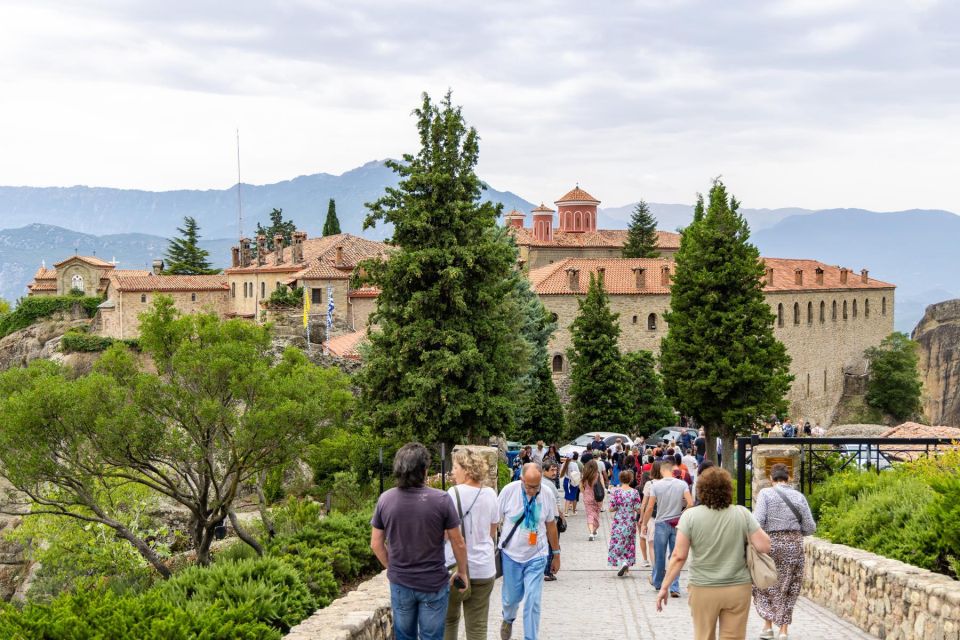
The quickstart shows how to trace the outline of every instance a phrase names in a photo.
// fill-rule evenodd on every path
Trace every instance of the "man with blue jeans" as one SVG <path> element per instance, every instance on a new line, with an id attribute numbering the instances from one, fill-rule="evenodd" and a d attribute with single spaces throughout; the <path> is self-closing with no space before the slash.
<path id="1" fill-rule="evenodd" d="M 657 505 L 657 515 L 655 520 L 654 543 L 655 567 L 652 584 L 658 591 L 661 587 L 666 573 L 667 561 L 675 546 L 677 533 L 676 526 L 684 509 L 693 506 L 693 501 L 686 482 L 672 476 L 675 463 L 668 455 L 661 462 L 661 471 L 662 479 L 653 483 L 651 491 L 651 497 L 643 515 L 641 537 L 646 534 L 654 506 Z M 680 597 L 679 576 L 670 586 L 671 597 Z"/>
<path id="2" fill-rule="evenodd" d="M 501 553 L 503 572 L 502 596 L 503 618 L 500 636 L 501 640 L 510 640 L 513 626 L 522 599 L 524 603 L 523 619 L 524 640 L 538 640 L 543 579 L 548 556 L 552 552 L 551 573 L 558 573 L 560 566 L 560 551 L 556 521 L 558 514 L 555 496 L 548 491 L 541 491 L 542 471 L 537 464 L 526 464 L 523 469 L 521 479 L 507 485 L 498 497 L 498 508 L 503 523 Z"/>
<path id="3" fill-rule="evenodd" d="M 466 546 L 460 527 L 460 519 L 455 505 L 446 492 L 424 486 L 431 457 L 429 451 L 420 443 L 408 443 L 395 454 L 393 470 L 398 485 L 380 496 L 371 521 L 371 548 L 387 572 L 390 585 L 395 640 L 443 640 L 450 585 L 444 551 L 445 534 L 449 539 L 458 570 L 453 578 L 460 578 L 465 585 L 459 591 L 464 592 L 469 588 Z"/>

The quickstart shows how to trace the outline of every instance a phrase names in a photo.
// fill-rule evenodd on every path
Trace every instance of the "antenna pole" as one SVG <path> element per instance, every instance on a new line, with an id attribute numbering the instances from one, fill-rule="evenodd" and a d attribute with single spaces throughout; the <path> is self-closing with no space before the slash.
<path id="1" fill-rule="evenodd" d="M 243 221 L 242 208 L 241 189 L 240 154 L 240 145 L 239 130 L 237 127 L 236 134 L 237 160 L 237 168 L 238 182 L 237 186 L 238 206 L 238 228 L 239 238 L 243 239 Z"/>

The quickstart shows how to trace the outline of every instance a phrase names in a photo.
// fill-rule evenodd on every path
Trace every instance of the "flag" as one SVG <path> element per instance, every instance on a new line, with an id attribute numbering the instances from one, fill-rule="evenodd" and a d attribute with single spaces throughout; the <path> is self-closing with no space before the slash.
<path id="1" fill-rule="evenodd" d="M 310 309 L 311 299 L 310 301 L 311 296 L 310 295 L 311 289 L 308 287 L 304 287 L 303 315 L 303 326 L 306 327 L 308 326 L 308 317 Z"/>
<path id="2" fill-rule="evenodd" d="M 333 286 L 327 286 L 327 296 L 328 302 L 326 318 L 327 335 L 329 336 L 329 332 L 333 325 L 333 319 L 335 307 L 333 297 Z"/>

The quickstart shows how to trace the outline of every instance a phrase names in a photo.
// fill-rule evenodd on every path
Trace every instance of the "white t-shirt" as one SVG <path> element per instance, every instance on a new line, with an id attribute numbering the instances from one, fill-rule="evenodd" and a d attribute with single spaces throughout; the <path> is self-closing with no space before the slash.
<path id="1" fill-rule="evenodd" d="M 471 578 L 484 579 L 494 577 L 496 572 L 494 559 L 495 543 L 490 534 L 490 526 L 499 522 L 499 516 L 496 493 L 489 487 L 472 487 L 465 484 L 450 488 L 448 492 L 456 509 L 456 498 L 455 491 L 459 491 L 465 531 L 469 574 Z M 456 562 L 448 540 L 445 544 L 446 565 L 450 566 Z"/>
<path id="2" fill-rule="evenodd" d="M 533 447 L 531 455 L 531 460 L 539 464 L 542 464 L 544 457 L 548 450 L 545 448 L 541 450 L 535 447 Z"/>
<path id="3" fill-rule="evenodd" d="M 538 557 L 547 557 L 549 550 L 549 544 L 546 533 L 546 522 L 554 522 L 559 515 L 553 491 L 546 491 L 542 485 L 531 511 L 536 523 L 536 542 L 530 545 L 530 531 L 522 521 L 509 542 L 502 551 L 517 563 L 524 563 Z M 526 495 L 523 489 L 523 480 L 518 480 L 507 485 L 501 492 L 498 498 L 498 514 L 504 520 L 501 532 L 502 540 L 508 536 L 518 520 L 524 518 L 524 504 Z"/>
<path id="4" fill-rule="evenodd" d="M 689 473 L 692 479 L 695 479 L 697 472 L 697 461 L 695 456 L 690 455 L 682 456 L 682 463 L 686 466 Z"/>

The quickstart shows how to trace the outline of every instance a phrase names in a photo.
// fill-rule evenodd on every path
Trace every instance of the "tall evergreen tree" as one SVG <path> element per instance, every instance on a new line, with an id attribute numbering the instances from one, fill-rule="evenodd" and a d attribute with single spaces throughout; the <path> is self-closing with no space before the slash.
<path id="1" fill-rule="evenodd" d="M 633 431 L 646 435 L 652 433 L 658 429 L 676 423 L 676 417 L 664 392 L 662 378 L 657 370 L 654 356 L 651 351 L 642 350 L 628 353 L 623 356 L 627 379 L 628 396 L 631 402 L 630 407 L 631 424 Z"/>
<path id="2" fill-rule="evenodd" d="M 707 207 L 699 198 L 693 223 L 683 231 L 679 252 L 675 255 L 676 267 L 671 293 L 671 307 L 666 316 L 669 331 L 662 342 L 660 360 L 667 395 L 674 407 L 683 414 L 691 416 L 705 429 L 708 456 L 716 460 L 715 437 L 720 436 L 724 448 L 723 465 L 732 471 L 735 436 L 750 430 L 763 417 L 786 409 L 784 397 L 793 378 L 788 371 L 790 359 L 783 344 L 773 336 L 774 316 L 766 302 L 762 288 L 764 269 L 757 250 L 749 241 L 749 227 L 738 212 L 739 204 L 718 178 L 710 190 Z"/>
<path id="3" fill-rule="evenodd" d="M 335 200 L 331 197 L 328 204 L 328 210 L 323 229 L 323 235 L 324 237 L 341 233 L 341 229 L 338 217 L 337 217 Z"/>
<path id="4" fill-rule="evenodd" d="M 212 268 L 208 259 L 209 252 L 199 247 L 199 227 L 194 217 L 186 216 L 184 220 L 184 227 L 176 229 L 181 236 L 170 239 L 166 256 L 167 265 L 164 273 L 170 275 L 202 275 L 217 274 L 221 270 Z"/>
<path id="5" fill-rule="evenodd" d="M 903 332 L 894 332 L 882 341 L 880 345 L 866 350 L 864 354 L 869 363 L 870 374 L 867 387 L 866 401 L 871 406 L 899 420 L 904 420 L 914 416 L 920 411 L 922 384 L 918 368 L 918 343 L 913 341 Z"/>
<path id="6" fill-rule="evenodd" d="M 292 234 L 296 231 L 296 224 L 291 220 L 283 220 L 283 208 L 274 208 L 270 214 L 270 226 L 264 227 L 257 223 L 257 235 L 262 234 L 266 236 L 266 246 L 269 251 L 274 251 L 274 236 L 278 234 L 283 235 L 284 241 L 284 246 L 290 246 L 292 238 Z"/>
<path id="7" fill-rule="evenodd" d="M 628 229 L 627 241 L 623 247 L 622 256 L 626 258 L 657 258 L 660 254 L 657 245 L 657 221 L 650 211 L 649 207 L 645 201 L 641 200 L 634 209 Z"/>
<path id="8" fill-rule="evenodd" d="M 426 442 L 478 442 L 492 433 L 511 432 L 516 414 L 518 378 L 527 359 L 527 346 L 518 331 L 522 321 L 512 279 L 518 254 L 504 230 L 495 225 L 501 206 L 480 201 L 483 187 L 474 170 L 478 159 L 478 136 L 476 130 L 468 127 L 449 94 L 437 105 L 424 93 L 422 106 L 414 111 L 422 145 L 417 155 L 405 154 L 402 162 L 386 162 L 401 177 L 398 185 L 370 205 L 365 229 L 380 221 L 394 225 L 392 243 L 397 249 L 388 260 L 372 260 L 365 263 L 366 279 L 381 289 L 372 319 L 379 327 L 371 333 L 369 352 L 357 380 L 361 390 L 360 417 L 375 433 L 397 439 L 416 438 Z"/>
<path id="9" fill-rule="evenodd" d="M 569 408 L 571 425 L 579 433 L 594 431 L 608 431 L 624 433 L 630 428 L 630 404 L 626 387 L 626 373 L 618 346 L 619 326 L 617 322 L 618 314 L 612 314 L 602 280 L 591 275 L 588 293 L 583 300 L 578 301 L 579 312 L 571 327 L 573 347 L 568 350 L 571 367 L 570 404 Z"/>

